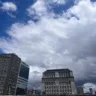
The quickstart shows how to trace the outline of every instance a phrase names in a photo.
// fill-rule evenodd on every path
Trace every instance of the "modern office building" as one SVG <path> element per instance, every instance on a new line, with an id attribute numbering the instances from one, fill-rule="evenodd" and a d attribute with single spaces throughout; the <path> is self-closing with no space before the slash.
<path id="1" fill-rule="evenodd" d="M 21 60 L 17 55 L 13 54 L 0 54 L 0 95 L 17 95 L 15 94 L 20 95 L 18 94 L 22 95 L 25 94 L 25 90 L 27 87 L 29 72 L 29 66 L 27 65 L 23 62 Z"/>
<path id="2" fill-rule="evenodd" d="M 55 95 L 53 96 L 58 95 L 69 95 L 76 94 L 76 90 L 74 80 L 73 72 L 71 70 L 67 69 L 56 69 L 52 70 L 48 70 L 44 72 L 43 71 L 42 82 L 42 93 L 46 94 L 47 95 Z"/>
<path id="3" fill-rule="evenodd" d="M 18 94 L 23 95 L 24 95 L 27 89 L 28 82 L 29 70 L 29 66 L 23 62 L 21 62 L 20 69 L 17 82 L 16 91 L 16 95 L 20 95 Z"/>
<path id="4" fill-rule="evenodd" d="M 83 87 L 77 87 L 77 95 L 84 95 L 84 92 Z"/>

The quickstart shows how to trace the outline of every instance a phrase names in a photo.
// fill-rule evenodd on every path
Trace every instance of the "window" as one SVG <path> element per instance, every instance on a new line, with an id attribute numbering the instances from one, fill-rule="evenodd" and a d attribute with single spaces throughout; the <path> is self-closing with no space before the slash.
<path id="1" fill-rule="evenodd" d="M 29 69 L 30 68 L 28 68 L 23 65 L 21 65 L 19 76 L 24 77 L 22 78 L 28 79 Z"/>

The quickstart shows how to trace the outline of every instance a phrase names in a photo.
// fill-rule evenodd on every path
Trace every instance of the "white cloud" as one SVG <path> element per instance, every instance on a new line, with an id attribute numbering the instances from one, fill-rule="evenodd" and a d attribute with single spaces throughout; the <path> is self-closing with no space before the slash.
<path id="1" fill-rule="evenodd" d="M 17 8 L 15 4 L 11 2 L 4 2 L 3 4 L 2 2 L 2 6 L 1 9 L 5 11 L 12 11 L 12 12 L 17 10 Z"/>
<path id="2" fill-rule="evenodd" d="M 47 10 L 44 0 L 37 0 L 37 2 L 29 7 L 27 10 L 30 16 L 31 15 L 36 15 L 40 16 L 45 15 Z"/>
<path id="3" fill-rule="evenodd" d="M 96 84 L 90 83 L 85 83 L 83 86 L 85 94 L 87 92 L 89 92 L 89 88 L 92 88 L 93 90 L 93 95 L 95 93 L 96 89 Z"/>
<path id="4" fill-rule="evenodd" d="M 96 48 L 95 44 L 96 40 L 96 4 L 92 3 L 88 0 L 82 0 L 71 8 L 65 13 L 57 18 L 54 18 L 53 14 L 47 11 L 47 8 L 44 1 L 38 0 L 35 4 L 28 9 L 29 13 L 33 15 L 33 9 L 35 10 L 34 12 L 36 12 L 36 16 L 40 15 L 40 18 L 38 22 L 34 22 L 30 20 L 27 24 L 17 23 L 13 24 L 7 32 L 10 36 L 12 38 L 1 38 L 0 41 L 0 47 L 3 51 L 7 53 L 9 52 L 13 52 L 20 56 L 20 57 L 32 67 L 30 71 L 31 73 L 39 70 L 40 75 L 36 75 L 38 80 L 41 76 L 42 71 L 46 70 L 48 68 L 68 68 L 73 69 L 76 80 L 90 80 L 90 78 L 95 78 L 96 70 L 95 71 L 96 65 L 96 54 L 95 50 Z M 30 79 L 29 81 L 33 80 L 34 82 L 34 77 L 30 73 Z M 71 14 L 74 14 L 76 17 L 71 17 Z M 70 16 L 70 19 L 66 19 L 67 16 Z M 77 18 L 78 16 L 79 20 L 77 20 L 76 16 Z"/>
<path id="5" fill-rule="evenodd" d="M 46 0 L 44 1 L 48 4 L 56 4 L 61 5 L 62 4 L 66 4 L 67 0 Z"/>
<path id="6" fill-rule="evenodd" d="M 78 5 L 76 5 L 71 9 L 69 9 L 70 13 L 69 11 L 70 15 L 72 12 L 72 14 L 77 16 L 79 18 L 83 20 L 84 20 L 88 19 L 86 20 L 90 19 L 88 20 L 96 19 L 96 13 L 94 13 L 96 10 L 96 3 L 90 2 L 90 0 L 79 0 Z M 85 13 L 85 11 L 86 11 L 86 12 Z M 86 16 L 87 16 L 87 17 L 86 18 Z"/>
<path id="7" fill-rule="evenodd" d="M 16 16 L 9 12 L 7 12 L 8 15 L 13 18 L 16 18 Z"/>
<path id="8" fill-rule="evenodd" d="M 61 4 L 65 4 L 67 0 L 47 0 L 50 1 L 52 3 Z"/>
<path id="9" fill-rule="evenodd" d="M 37 0 L 37 2 L 32 5 L 27 9 L 28 13 L 28 15 L 33 17 L 35 15 L 34 19 L 35 18 L 36 18 L 46 15 L 48 15 L 46 16 L 51 15 L 52 16 L 53 15 L 54 17 L 54 13 L 51 12 L 49 15 L 48 6 L 51 4 L 55 4 L 53 3 L 58 4 L 64 4 L 68 1 L 66 0 Z"/>

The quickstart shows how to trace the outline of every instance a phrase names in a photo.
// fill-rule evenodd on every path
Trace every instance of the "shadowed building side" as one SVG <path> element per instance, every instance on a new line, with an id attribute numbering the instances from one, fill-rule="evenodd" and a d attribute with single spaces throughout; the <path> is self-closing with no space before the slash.
<path id="1" fill-rule="evenodd" d="M 21 62 L 20 67 L 18 78 L 17 82 L 16 91 L 16 95 L 22 95 L 26 94 L 26 93 L 28 82 L 29 70 L 29 66 L 27 65 L 23 62 Z"/>
<path id="2" fill-rule="evenodd" d="M 23 73 L 24 72 L 25 75 L 25 70 L 23 69 L 22 68 L 23 65 L 25 66 L 25 65 L 28 67 L 27 74 L 28 76 L 29 74 L 29 69 L 28 65 L 26 65 L 27 64 L 22 64 L 22 61 L 21 60 L 17 55 L 13 54 L 0 54 L 0 95 L 16 95 L 17 91 L 17 88 L 20 88 L 21 84 L 23 87 L 22 86 L 22 89 L 25 90 L 25 86 L 24 88 L 25 84 L 24 86 L 23 85 L 24 82 L 25 83 L 27 87 L 28 77 L 25 82 L 24 81 L 25 79 L 20 76 L 20 75 L 21 69 Z M 23 79 L 22 80 L 22 81 L 19 80 Z"/>

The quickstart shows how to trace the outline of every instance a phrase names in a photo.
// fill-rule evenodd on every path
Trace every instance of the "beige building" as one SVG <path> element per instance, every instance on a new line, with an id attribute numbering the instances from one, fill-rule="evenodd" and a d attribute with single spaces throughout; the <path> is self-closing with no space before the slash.
<path id="1" fill-rule="evenodd" d="M 53 70 L 48 70 L 44 72 L 43 71 L 42 82 L 42 93 L 46 93 L 48 95 L 61 95 L 68 94 L 69 95 L 76 94 L 76 90 L 74 80 L 73 72 L 71 70 L 67 69 L 55 69 Z"/>

